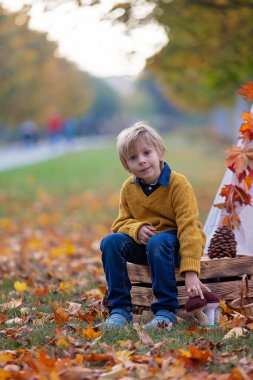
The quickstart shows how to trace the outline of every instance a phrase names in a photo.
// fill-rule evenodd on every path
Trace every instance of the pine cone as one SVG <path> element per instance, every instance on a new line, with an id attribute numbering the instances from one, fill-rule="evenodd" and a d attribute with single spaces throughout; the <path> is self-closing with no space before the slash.
<path id="1" fill-rule="evenodd" d="M 231 257 L 235 257 L 236 255 L 237 250 L 236 249 L 237 243 L 235 239 L 235 235 L 233 231 L 229 227 L 225 225 L 225 226 L 218 227 L 213 236 L 210 242 L 208 249 L 208 255 L 210 259 L 216 258 Z"/>

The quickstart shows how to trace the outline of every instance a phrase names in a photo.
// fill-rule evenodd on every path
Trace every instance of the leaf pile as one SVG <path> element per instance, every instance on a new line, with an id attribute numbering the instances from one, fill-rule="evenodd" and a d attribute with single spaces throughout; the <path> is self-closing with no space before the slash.
<path id="1" fill-rule="evenodd" d="M 9 209 L 19 211 L 12 213 L 13 217 L 0 219 L 0 272 L 1 276 L 0 321 L 0 379 L 31 380 L 132 379 L 214 379 L 228 380 L 253 379 L 253 367 L 252 350 L 253 346 L 252 321 L 230 310 L 224 302 L 220 306 L 223 311 L 220 326 L 213 329 L 199 328 L 189 319 L 149 334 L 142 329 L 142 316 L 136 317 L 134 325 L 117 331 L 102 331 L 101 324 L 108 314 L 102 302 L 105 291 L 105 280 L 101 263 L 99 245 L 101 238 L 110 232 L 110 222 L 98 223 L 105 213 L 110 214 L 117 206 L 117 197 L 98 197 L 91 193 L 87 193 L 64 200 L 57 199 L 41 190 L 35 202 L 20 204 L 10 203 Z"/>

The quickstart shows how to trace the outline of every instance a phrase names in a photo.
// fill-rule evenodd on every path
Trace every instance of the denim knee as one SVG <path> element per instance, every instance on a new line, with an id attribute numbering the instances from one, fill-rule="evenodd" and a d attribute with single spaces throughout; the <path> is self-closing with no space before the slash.
<path id="1" fill-rule="evenodd" d="M 147 244 L 147 253 L 158 254 L 165 249 L 165 246 L 168 249 L 172 249 L 172 251 L 175 247 L 176 240 L 170 240 L 172 241 L 163 238 L 162 238 L 159 234 L 152 236 L 149 240 Z"/>
<path id="2" fill-rule="evenodd" d="M 118 245 L 124 244 L 124 243 L 126 239 L 126 235 L 119 233 L 112 233 L 103 238 L 100 244 L 100 250 L 102 251 L 109 246 L 110 247 L 114 245 L 120 246 Z"/>

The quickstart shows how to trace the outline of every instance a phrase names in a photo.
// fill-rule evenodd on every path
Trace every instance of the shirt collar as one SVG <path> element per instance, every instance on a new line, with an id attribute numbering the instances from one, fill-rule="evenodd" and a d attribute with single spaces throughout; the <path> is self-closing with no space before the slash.
<path id="1" fill-rule="evenodd" d="M 162 186 L 166 186 L 168 187 L 169 185 L 171 173 L 171 170 L 169 166 L 166 162 L 164 162 L 164 166 L 162 170 L 158 179 L 157 184 L 161 185 Z M 142 180 L 138 177 L 137 177 L 130 183 L 135 184 L 136 184 L 140 182 Z"/>

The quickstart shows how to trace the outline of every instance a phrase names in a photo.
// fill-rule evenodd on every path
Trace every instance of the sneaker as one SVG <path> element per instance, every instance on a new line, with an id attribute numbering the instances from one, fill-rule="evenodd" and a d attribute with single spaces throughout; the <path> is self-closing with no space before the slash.
<path id="1" fill-rule="evenodd" d="M 143 329 L 147 329 L 161 327 L 166 327 L 170 324 L 176 322 L 176 317 L 174 313 L 166 311 L 158 311 L 155 317 L 148 323 L 143 326 Z"/>
<path id="2" fill-rule="evenodd" d="M 114 310 L 109 317 L 107 319 L 102 325 L 103 328 L 109 328 L 107 329 L 115 328 L 119 329 L 120 328 L 127 325 L 128 324 L 132 321 L 132 315 L 127 313 L 128 314 L 124 315 L 119 312 L 118 313 L 115 309 L 115 313 Z"/>

